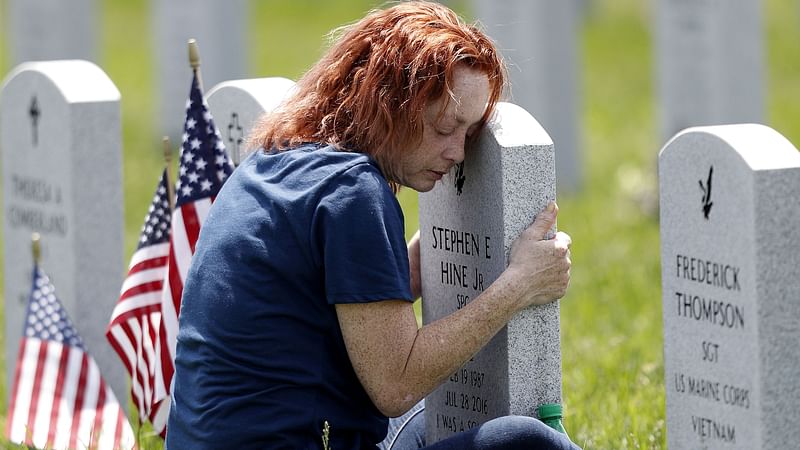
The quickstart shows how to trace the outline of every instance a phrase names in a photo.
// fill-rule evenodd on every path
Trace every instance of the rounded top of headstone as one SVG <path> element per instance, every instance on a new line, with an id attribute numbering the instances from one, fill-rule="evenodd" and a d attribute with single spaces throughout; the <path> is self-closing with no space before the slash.
<path id="1" fill-rule="evenodd" d="M 211 104 L 213 97 L 223 91 L 233 89 L 241 92 L 251 97 L 260 104 L 264 111 L 269 111 L 273 109 L 285 98 L 286 98 L 295 84 L 294 81 L 281 77 L 266 77 L 263 78 L 232 80 L 219 83 L 212 88 L 208 93 L 206 97 Z"/>
<path id="2" fill-rule="evenodd" d="M 710 137 L 720 140 L 735 150 L 752 170 L 767 170 L 791 167 L 800 167 L 800 152 L 793 146 L 791 142 L 778 132 L 767 126 L 759 124 L 733 124 L 729 125 L 705 126 L 688 128 L 680 132 L 667 142 L 659 153 L 659 159 L 663 158 L 666 153 L 677 147 L 690 146 L 692 142 L 699 137 L 706 138 Z"/>
<path id="3" fill-rule="evenodd" d="M 2 88 L 4 91 L 8 85 L 33 73 L 39 74 L 50 80 L 63 95 L 67 103 L 75 103 L 113 101 L 120 101 L 120 92 L 105 72 L 99 67 L 91 62 L 83 60 L 57 60 L 55 61 L 27 62 L 19 65 L 11 71 L 4 81 Z"/>
<path id="4" fill-rule="evenodd" d="M 487 126 L 499 145 L 504 148 L 537 145 L 553 145 L 553 141 L 549 135 L 534 117 L 522 107 L 508 102 L 498 102 L 493 115 Z"/>

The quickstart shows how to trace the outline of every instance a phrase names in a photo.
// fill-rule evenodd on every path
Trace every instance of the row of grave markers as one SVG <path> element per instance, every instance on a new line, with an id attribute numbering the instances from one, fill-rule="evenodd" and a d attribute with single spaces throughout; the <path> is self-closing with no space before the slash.
<path id="1" fill-rule="evenodd" d="M 800 425 L 800 352 L 796 343 L 800 337 L 800 160 L 798 150 L 777 132 L 763 125 L 730 125 L 685 129 L 666 144 L 660 153 L 661 241 L 668 441 L 671 448 L 789 448 Z M 59 295 L 118 398 L 127 398 L 125 371 L 103 335 L 124 274 L 121 169 L 120 93 L 102 70 L 87 61 L 56 61 L 22 64 L 7 77 L 0 92 L 0 146 L 3 166 L 6 326 L 6 361 L 15 361 L 32 263 L 28 248 L 31 231 L 43 234 L 42 263 L 59 289 Z M 545 130 L 521 107 L 501 102 L 496 115 L 476 144 L 467 149 L 465 162 L 428 193 L 420 194 L 420 217 L 424 322 L 431 322 L 464 306 L 483 291 L 504 269 L 512 240 L 556 194 L 554 144 Z M 479 353 L 427 399 L 426 416 L 429 436 L 435 440 L 505 414 L 533 415 L 538 404 L 561 402 L 561 367 L 558 302 L 522 312 Z M 208 91 L 211 114 L 228 120 L 233 160 L 241 159 L 240 138 L 262 112 L 274 108 L 294 85 L 282 77 L 225 82 Z"/>
<path id="2" fill-rule="evenodd" d="M 655 16 L 658 92 L 662 107 L 660 128 L 663 140 L 690 125 L 764 121 L 764 66 L 760 0 L 732 0 L 728 2 L 709 0 L 657 0 Z M 535 115 L 550 132 L 557 146 L 556 163 L 560 190 L 577 191 L 582 183 L 582 128 L 579 110 L 581 102 L 578 59 L 579 18 L 587 0 L 506 0 L 500 3 L 489 0 L 472 0 L 471 7 L 508 60 L 511 83 L 510 99 Z M 163 119 L 181 117 L 183 99 L 186 93 L 183 71 L 184 44 L 189 37 L 196 37 L 204 46 L 206 82 L 210 85 L 245 76 L 247 63 L 244 52 L 230 50 L 246 48 L 247 0 L 155 0 L 151 7 L 157 74 L 159 124 L 166 124 L 162 132 L 175 139 L 180 133 L 179 125 Z M 12 62 L 74 58 L 94 60 L 97 52 L 97 0 L 54 1 L 50 0 L 9 0 L 7 39 Z"/>
<path id="3" fill-rule="evenodd" d="M 0 93 L 0 145 L 3 161 L 6 361 L 16 361 L 27 297 L 30 291 L 32 259 L 29 249 L 31 233 L 42 234 L 42 263 L 59 289 L 60 297 L 117 398 L 128 398 L 126 376 L 121 362 L 106 340 L 105 333 L 124 276 L 123 243 L 122 157 L 119 91 L 105 73 L 93 63 L 80 60 L 23 63 L 8 75 Z M 222 131 L 232 151 L 243 151 L 242 138 L 258 115 L 274 107 L 294 84 L 284 77 L 222 82 L 208 93 L 212 114 L 227 118 L 228 128 Z M 13 380 L 14 363 L 7 364 L 7 380 Z"/>

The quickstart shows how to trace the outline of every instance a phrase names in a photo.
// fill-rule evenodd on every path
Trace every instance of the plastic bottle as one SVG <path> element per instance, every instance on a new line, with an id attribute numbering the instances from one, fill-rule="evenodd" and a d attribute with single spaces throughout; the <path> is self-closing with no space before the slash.
<path id="1" fill-rule="evenodd" d="M 563 425 L 562 420 L 563 415 L 562 410 L 562 406 L 559 404 L 542 404 L 537 409 L 537 414 L 540 420 L 555 430 L 564 434 L 569 437 Z"/>

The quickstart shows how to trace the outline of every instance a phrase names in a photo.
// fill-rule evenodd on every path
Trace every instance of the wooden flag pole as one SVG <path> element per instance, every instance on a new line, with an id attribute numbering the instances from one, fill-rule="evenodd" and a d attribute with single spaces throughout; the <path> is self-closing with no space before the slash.
<path id="1" fill-rule="evenodd" d="M 197 77 L 200 90 L 204 93 L 199 67 L 200 69 L 200 61 L 199 50 L 198 45 L 196 39 L 192 38 L 188 40 L 189 58 L 189 62 L 192 69 L 195 73 Z"/>
<path id="2" fill-rule="evenodd" d="M 166 177 L 167 191 L 170 213 L 174 210 L 175 204 L 175 198 L 174 185 L 171 178 L 172 168 L 172 154 L 169 136 L 163 136 L 163 147 L 165 163 L 166 173 L 165 171 Z"/>
<path id="3" fill-rule="evenodd" d="M 36 266 L 40 265 L 41 259 L 41 248 L 40 237 L 39 233 L 35 232 L 32 235 L 32 249 L 33 259 Z"/>

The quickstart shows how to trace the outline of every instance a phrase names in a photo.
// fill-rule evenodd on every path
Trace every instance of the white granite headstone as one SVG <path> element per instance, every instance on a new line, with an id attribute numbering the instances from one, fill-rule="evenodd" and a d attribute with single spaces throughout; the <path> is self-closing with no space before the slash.
<path id="1" fill-rule="evenodd" d="M 530 114 L 520 107 L 509 103 L 499 103 L 494 117 L 475 144 L 467 148 L 464 162 L 456 167 L 431 191 L 419 195 L 421 242 L 421 257 L 423 322 L 429 323 L 457 311 L 480 294 L 505 270 L 511 243 L 556 196 L 554 148 L 549 136 Z M 543 403 L 561 403 L 561 366 L 558 301 L 544 306 L 532 307 L 520 313 L 479 353 L 426 398 L 426 424 L 429 443 L 483 423 L 493 418 L 510 414 L 534 416 L 536 408 Z"/>
<path id="2" fill-rule="evenodd" d="M 294 85 L 293 81 L 280 77 L 265 78 L 225 81 L 213 87 L 206 96 L 210 111 L 217 124 L 232 162 L 237 166 L 245 156 L 245 148 L 244 144 L 249 133 L 256 120 L 265 112 L 273 110 L 287 95 Z"/>
<path id="3" fill-rule="evenodd" d="M 689 128 L 668 141 L 659 156 L 661 242 L 667 435 L 669 449 L 785 449 L 797 447 L 797 433 L 800 428 L 800 248 L 800 153 L 783 136 L 766 126 L 749 124 Z"/>
<path id="4" fill-rule="evenodd" d="M 487 33 L 495 40 L 509 67 L 511 100 L 531 112 L 551 135 L 556 147 L 556 169 L 560 190 L 577 191 L 582 184 L 583 168 L 581 146 L 580 103 L 578 58 L 580 6 L 577 0 L 505 0 L 501 1 L 485 0 L 473 0 L 476 16 L 486 28 Z"/>
<path id="5" fill-rule="evenodd" d="M 156 86 L 160 121 L 156 122 L 162 127 L 160 133 L 171 137 L 173 141 L 180 142 L 179 138 L 185 118 L 185 103 L 190 89 L 192 72 L 189 66 L 187 41 L 191 38 L 196 38 L 199 48 L 204 89 L 226 80 L 246 77 L 247 65 L 246 37 L 248 28 L 247 0 L 153 0 L 151 4 L 154 37 L 153 41 L 156 58 Z"/>
<path id="6" fill-rule="evenodd" d="M 124 273 L 123 246 L 122 159 L 119 91 L 103 71 L 92 63 L 80 60 L 23 63 L 8 75 L 0 92 L 0 147 L 2 154 L 5 284 L 5 349 L 8 386 L 11 386 L 28 296 L 31 290 L 33 260 L 31 250 L 31 234 L 36 231 L 42 235 L 42 268 L 50 276 L 59 297 L 103 375 L 119 399 L 128 398 L 126 373 L 120 360 L 109 344 L 104 333 L 117 300 Z"/>
<path id="7" fill-rule="evenodd" d="M 666 140 L 682 129 L 693 126 L 751 122 L 762 123 L 765 119 L 765 83 L 764 42 L 762 27 L 762 1 L 756 0 L 656 0 L 655 5 L 655 43 L 661 138 Z"/>
<path id="8" fill-rule="evenodd" d="M 5 25 L 6 40 L 12 65 L 28 61 L 38 61 L 60 59 L 78 59 L 95 60 L 97 48 L 97 0 L 8 0 L 8 13 Z"/>

